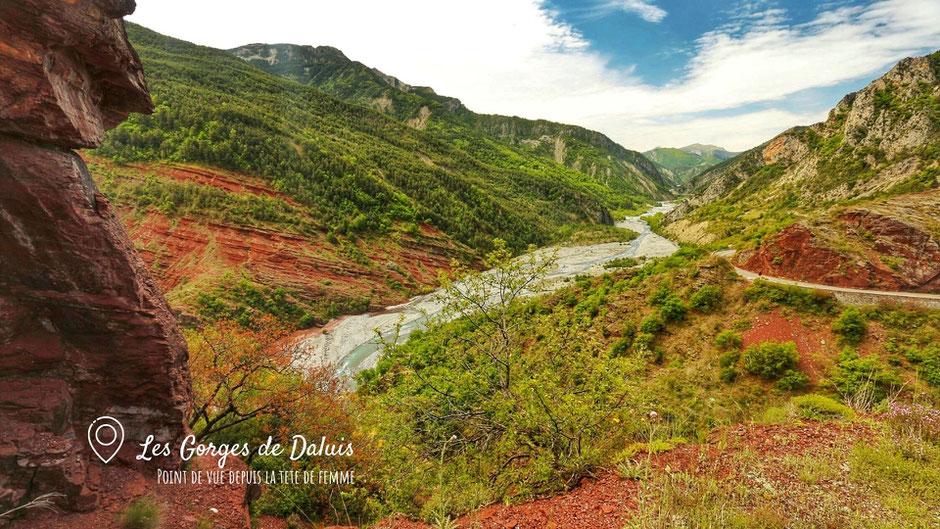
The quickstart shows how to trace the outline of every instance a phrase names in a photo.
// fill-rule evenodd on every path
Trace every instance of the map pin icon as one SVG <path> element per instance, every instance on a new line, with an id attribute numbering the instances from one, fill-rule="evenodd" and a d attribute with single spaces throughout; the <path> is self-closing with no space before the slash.
<path id="1" fill-rule="evenodd" d="M 122 446 L 124 441 L 124 429 L 120 422 L 115 418 L 108 416 L 101 416 L 93 421 L 88 428 L 88 439 L 89 445 L 94 453 L 102 462 L 106 464 L 115 457 Z"/>

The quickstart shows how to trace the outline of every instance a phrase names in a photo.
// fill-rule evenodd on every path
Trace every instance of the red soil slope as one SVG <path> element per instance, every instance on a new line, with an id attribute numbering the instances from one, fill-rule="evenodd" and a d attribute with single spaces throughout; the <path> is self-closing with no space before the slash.
<path id="1" fill-rule="evenodd" d="M 325 230 L 308 235 L 277 226 L 263 227 L 247 223 L 239 224 L 189 216 L 167 215 L 155 207 L 140 208 L 132 204 L 117 203 L 116 208 L 139 252 L 175 308 L 188 311 L 196 293 L 208 291 L 227 274 L 246 275 L 256 282 L 273 287 L 285 287 L 307 302 L 369 298 L 369 309 L 376 310 L 405 301 L 408 297 L 436 284 L 439 272 L 450 270 L 453 259 L 467 259 L 470 251 L 429 225 L 421 225 L 416 232 L 396 231 L 389 236 L 340 244 L 328 242 Z M 224 170 L 166 164 L 132 164 L 115 171 L 115 178 L 146 178 L 170 179 L 219 188 L 231 193 L 248 193 L 282 199 L 293 205 L 298 205 L 285 195 L 268 187 L 260 179 Z M 105 167 L 114 168 L 114 164 L 86 154 L 86 158 Z M 354 254 L 342 245 L 354 244 Z"/>
<path id="2" fill-rule="evenodd" d="M 737 265 L 749 271 L 772 276 L 836 286 L 897 291 L 940 292 L 940 190 L 903 196 L 862 207 L 853 208 L 819 219 L 790 225 L 755 251 L 737 256 Z"/>
<path id="3" fill-rule="evenodd" d="M 68 514 L 45 511 L 32 511 L 24 518 L 12 523 L 7 529 L 95 529 L 124 527 L 119 521 L 123 511 L 130 502 L 142 497 L 150 497 L 162 506 L 163 520 L 161 529 L 192 529 L 202 519 L 210 521 L 213 529 L 245 529 L 249 527 L 247 511 L 243 504 L 246 489 L 245 485 L 227 483 L 222 485 L 157 483 L 155 471 L 141 474 L 129 469 L 111 465 L 106 467 L 94 466 L 101 473 L 100 508 L 92 512 Z M 191 468 L 207 471 L 216 468 L 216 460 L 209 456 L 195 458 Z M 231 457 L 225 467 L 225 471 L 239 471 L 248 469 L 241 460 Z"/>
<path id="4" fill-rule="evenodd" d="M 704 444 L 681 445 L 670 451 L 649 456 L 642 454 L 635 457 L 636 461 L 647 460 L 651 473 L 659 474 L 679 472 L 737 482 L 756 489 L 767 486 L 767 479 L 779 490 L 797 489 L 804 485 L 785 463 L 789 457 L 820 453 L 830 449 L 849 450 L 856 443 L 870 438 L 872 434 L 866 423 L 803 422 L 795 424 L 743 424 L 714 431 Z M 116 520 L 124 506 L 135 498 L 150 495 L 166 507 L 162 529 L 191 529 L 199 519 L 208 518 L 216 529 L 239 529 L 247 527 L 242 502 L 245 490 L 243 485 L 157 485 L 154 480 L 114 467 L 106 467 L 103 474 L 102 509 L 92 513 L 61 515 L 49 513 L 32 513 L 25 519 L 14 523 L 9 529 L 94 529 L 119 526 Z M 584 478 L 569 492 L 514 505 L 494 504 L 457 519 L 457 526 L 463 529 L 621 529 L 640 507 L 641 481 L 619 477 L 612 471 L 601 471 L 595 477 Z M 757 479 L 732 456 L 743 452 L 753 454 L 756 460 L 767 462 L 772 473 Z M 398 517 L 385 520 L 375 527 L 383 529 L 432 529 L 430 525 Z M 265 529 L 285 529 L 286 523 L 281 519 L 265 516 L 256 521 L 256 526 Z M 211 458 L 203 458 L 196 463 L 199 468 L 210 468 L 215 464 Z M 846 486 L 843 480 L 817 485 L 835 487 Z M 242 461 L 235 460 L 233 470 L 244 468 Z M 845 501 L 852 501 L 851 490 L 845 489 Z"/>

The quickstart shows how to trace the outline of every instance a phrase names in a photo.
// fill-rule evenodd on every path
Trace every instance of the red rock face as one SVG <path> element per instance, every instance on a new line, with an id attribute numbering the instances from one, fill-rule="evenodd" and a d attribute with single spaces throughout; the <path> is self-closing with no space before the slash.
<path id="1" fill-rule="evenodd" d="M 177 441 L 184 432 L 183 421 L 190 394 L 186 347 L 168 307 L 105 198 L 97 191 L 82 159 L 66 148 L 97 145 L 103 133 L 133 111 L 147 112 L 152 109 L 137 56 L 127 43 L 120 16 L 133 11 L 133 1 L 105 0 L 9 0 L 0 3 L 0 507 L 18 504 L 48 491 L 66 494 L 66 507 L 88 510 L 97 504 L 99 464 L 86 445 L 87 427 L 100 415 L 112 415 L 123 424 L 126 439 L 117 459 L 133 466 L 139 443 L 151 433 L 165 441 Z M 180 463 L 171 457 L 158 461 L 163 468 Z"/>
<path id="2" fill-rule="evenodd" d="M 940 292 L 940 242 L 928 233 L 899 220 L 865 210 L 858 210 L 845 213 L 842 218 L 857 235 L 872 239 L 871 247 L 879 255 L 887 256 L 896 269 L 896 273 L 900 278 L 903 287 L 928 292 Z"/>
<path id="3" fill-rule="evenodd" d="M 847 245 L 855 249 L 850 253 L 831 242 L 825 242 L 810 228 L 798 223 L 789 226 L 755 252 L 740 256 L 738 265 L 746 270 L 771 276 L 835 286 L 896 291 L 940 292 L 940 243 L 927 232 L 901 220 L 863 209 L 846 212 L 835 221 L 824 225 L 825 229 L 833 231 L 840 246 Z"/>
<path id="4" fill-rule="evenodd" d="M 810 229 L 800 224 L 792 224 L 782 231 L 769 243 L 738 265 L 747 270 L 771 276 L 836 286 L 860 288 L 877 288 L 875 284 L 892 289 L 897 288 L 896 282 L 886 274 L 880 274 L 865 264 L 855 263 L 846 255 L 817 243 L 816 237 Z"/>
<path id="5" fill-rule="evenodd" d="M 153 109 L 146 87 L 139 58 L 127 40 L 121 17 L 134 11 L 134 0 L 6 0 L 0 5 L 0 131 L 66 147 L 93 147 L 99 144 L 105 132 L 125 119 L 130 112 L 149 112 Z"/>

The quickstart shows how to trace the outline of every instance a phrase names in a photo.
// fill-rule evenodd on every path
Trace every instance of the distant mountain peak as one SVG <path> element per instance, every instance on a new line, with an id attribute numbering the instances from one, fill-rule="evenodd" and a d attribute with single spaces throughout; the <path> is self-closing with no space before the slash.
<path id="1" fill-rule="evenodd" d="M 695 143 L 681 148 L 665 147 L 658 147 L 644 153 L 652 161 L 671 179 L 673 185 L 679 187 L 699 174 L 717 164 L 737 155 L 717 146 L 706 144 Z"/>
<path id="2" fill-rule="evenodd" d="M 730 158 L 736 154 L 721 147 L 709 144 L 695 143 L 679 148 L 679 150 L 701 156 L 715 156 L 724 159 Z"/>
<path id="3" fill-rule="evenodd" d="M 262 60 L 271 65 L 281 64 L 285 61 L 295 60 L 305 57 L 330 57 L 341 60 L 349 60 L 342 51 L 335 47 L 323 45 L 319 46 L 300 45 L 285 43 L 272 44 L 262 43 L 253 43 L 227 50 L 231 53 L 249 62 L 253 60 Z"/>

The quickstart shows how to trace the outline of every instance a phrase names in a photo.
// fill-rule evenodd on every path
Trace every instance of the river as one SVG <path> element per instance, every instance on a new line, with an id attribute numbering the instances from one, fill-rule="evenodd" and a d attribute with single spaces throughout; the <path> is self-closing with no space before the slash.
<path id="1" fill-rule="evenodd" d="M 308 361 L 320 365 L 333 365 L 341 376 L 350 376 L 364 369 L 374 367 L 381 354 L 381 341 L 377 339 L 377 331 L 386 341 L 393 340 L 398 327 L 398 340 L 403 341 L 414 329 L 423 329 L 427 321 L 440 313 L 443 305 L 438 301 L 441 291 L 436 291 L 409 299 L 406 303 L 388 308 L 384 311 L 336 318 L 321 329 L 298 335 L 297 347 L 307 355 Z M 555 252 L 557 260 L 535 293 L 546 293 L 564 286 L 570 278 L 580 275 L 596 276 L 605 272 L 604 263 L 621 258 L 649 258 L 669 256 L 679 248 L 674 243 L 653 232 L 642 216 L 669 212 L 675 203 L 664 203 L 649 210 L 640 216 L 632 216 L 617 222 L 615 226 L 638 232 L 638 236 L 632 241 L 573 246 L 554 247 L 537 250 L 536 255 L 540 256 Z"/>

